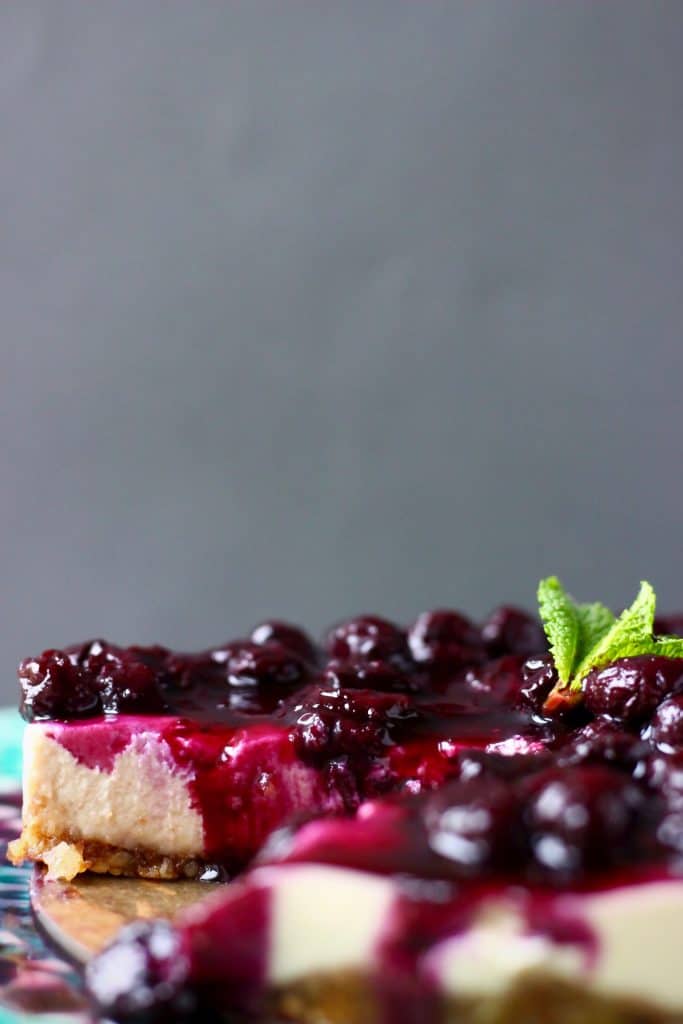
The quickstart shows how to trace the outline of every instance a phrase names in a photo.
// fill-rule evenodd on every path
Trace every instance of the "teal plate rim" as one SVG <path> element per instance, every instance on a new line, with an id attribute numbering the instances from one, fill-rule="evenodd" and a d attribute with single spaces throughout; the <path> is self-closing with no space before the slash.
<path id="1" fill-rule="evenodd" d="M 24 724 L 14 708 L 0 708 L 0 792 L 15 791 L 20 784 L 21 774 L 22 744 Z M 0 1005 L 0 1024 L 53 1024 L 73 1024 L 75 1016 L 61 1013 L 45 1013 L 40 1015 L 14 1012 Z"/>

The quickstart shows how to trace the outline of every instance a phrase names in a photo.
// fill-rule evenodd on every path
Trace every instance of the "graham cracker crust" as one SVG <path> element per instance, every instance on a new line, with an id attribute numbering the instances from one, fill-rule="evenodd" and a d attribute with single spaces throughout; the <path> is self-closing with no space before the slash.
<path id="1" fill-rule="evenodd" d="M 47 878 L 69 881 L 81 873 L 87 871 L 104 874 L 159 880 L 197 879 L 207 865 L 201 858 L 176 858 L 143 848 L 130 850 L 95 841 L 75 838 L 67 834 L 57 836 L 44 834 L 33 825 L 24 828 L 20 838 L 8 844 L 7 859 L 15 865 L 28 861 L 43 863 L 47 869 Z"/>
<path id="2" fill-rule="evenodd" d="M 529 975 L 502 996 L 464 1001 L 451 999 L 443 1002 L 434 1017 L 434 1003 L 425 1004 L 423 1017 L 418 1002 L 414 1007 L 414 1016 L 406 1017 L 413 1024 L 682 1024 L 683 1013 L 666 1013 L 645 1006 L 599 997 L 561 981 Z M 385 1024 L 387 1017 L 381 998 L 371 980 L 356 973 L 345 972 L 332 976 L 316 976 L 286 987 L 274 994 L 270 1003 L 271 1009 L 283 1019 L 301 1024 Z"/>

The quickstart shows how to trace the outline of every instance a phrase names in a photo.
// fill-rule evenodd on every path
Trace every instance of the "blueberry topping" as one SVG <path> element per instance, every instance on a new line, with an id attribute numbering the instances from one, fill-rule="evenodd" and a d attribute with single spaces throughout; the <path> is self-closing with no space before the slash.
<path id="1" fill-rule="evenodd" d="M 21 713 L 27 721 L 55 718 L 73 718 L 86 717 L 98 714 L 101 710 L 100 695 L 92 680 L 87 677 L 66 652 L 57 650 L 47 650 L 37 659 L 25 659 L 19 666 L 18 674 L 22 696 L 20 706 Z"/>
<path id="2" fill-rule="evenodd" d="M 455 610 L 435 610 L 421 615 L 408 632 L 378 616 L 361 616 L 335 626 L 321 651 L 300 628 L 274 619 L 260 624 L 246 637 L 197 654 L 178 653 L 159 646 L 122 648 L 102 640 L 24 660 L 19 668 L 22 713 L 27 720 L 74 720 L 106 715 L 167 715 L 166 737 L 173 756 L 184 767 L 200 762 L 212 770 L 197 773 L 196 795 L 211 837 L 210 856 L 217 872 L 239 870 L 270 828 L 285 824 L 292 809 L 290 792 L 279 793 L 272 768 L 259 759 L 272 741 L 287 761 L 299 759 L 318 788 L 307 809 L 312 813 L 366 813 L 367 800 L 391 795 L 411 815 L 416 872 L 429 869 L 460 880 L 496 875 L 555 885 L 569 884 L 611 867 L 650 859 L 671 861 L 683 854 L 683 660 L 651 654 L 622 658 L 587 673 L 577 702 L 547 712 L 547 697 L 558 685 L 558 675 L 536 620 L 515 608 L 499 607 L 480 628 Z M 245 823 L 243 848 L 223 864 L 226 806 L 237 821 L 256 790 L 264 802 L 263 833 Z M 237 772 L 226 753 L 235 731 L 255 723 L 265 740 L 244 754 Z M 128 945 L 141 959 L 149 937 L 141 932 Z M 156 960 L 150 955 L 144 974 L 153 989 Z"/>
<path id="3" fill-rule="evenodd" d="M 512 868 L 518 864 L 522 843 L 520 824 L 520 809 L 514 788 L 492 775 L 483 773 L 444 787 L 428 802 L 425 813 L 429 845 L 433 851 L 459 867 L 465 876 Z"/>
<path id="4" fill-rule="evenodd" d="M 165 1024 L 170 1018 L 188 1020 L 198 1008 L 195 999 L 187 984 L 188 964 L 183 952 L 179 935 L 167 921 L 136 922 L 122 929 L 113 944 L 92 961 L 85 972 L 88 988 L 101 1014 L 123 1024 Z"/>
<path id="5" fill-rule="evenodd" d="M 296 626 L 279 620 L 269 620 L 260 624 L 253 629 L 251 635 L 251 640 L 257 645 L 268 645 L 275 643 L 292 652 L 305 662 L 314 665 L 318 659 L 318 653 L 314 644 L 305 632 Z"/>
<path id="6" fill-rule="evenodd" d="M 418 663 L 436 666 L 445 669 L 454 669 L 484 660 L 485 654 L 481 633 L 470 620 L 460 613 L 449 610 L 435 610 L 421 614 L 409 631 L 408 640 L 413 659 Z"/>
<path id="7" fill-rule="evenodd" d="M 306 700 L 294 707 L 294 735 L 299 750 L 310 755 L 334 756 L 344 754 L 380 755 L 390 742 L 392 729 L 401 724 L 418 719 L 417 712 L 407 697 L 383 695 L 376 692 L 359 690 L 317 690 L 308 695 Z"/>
<path id="8" fill-rule="evenodd" d="M 228 681 L 233 686 L 240 687 L 261 685 L 269 687 L 295 687 L 301 685 L 308 676 L 308 668 L 304 660 L 290 649 L 277 642 L 260 643 L 244 642 L 228 657 L 227 664 Z"/>
<path id="9" fill-rule="evenodd" d="M 501 606 L 492 612 L 482 627 L 481 635 L 490 657 L 500 657 L 506 654 L 528 656 L 544 652 L 547 648 L 547 642 L 543 628 L 538 620 L 521 609 L 509 606 Z"/>
<path id="10" fill-rule="evenodd" d="M 557 673 L 550 655 L 532 657 L 526 660 L 522 669 L 522 685 L 520 689 L 520 697 L 523 704 L 536 712 L 541 713 L 545 700 L 558 681 Z"/>
<path id="11" fill-rule="evenodd" d="M 390 659 L 404 659 L 408 656 L 405 632 L 394 624 L 378 616 L 366 615 L 343 622 L 334 627 L 327 636 L 326 647 L 328 654 L 332 659 L 379 661 Z"/>
<path id="12" fill-rule="evenodd" d="M 588 723 L 577 731 L 570 733 L 568 738 L 563 738 L 557 754 L 557 763 L 562 767 L 587 763 L 606 764 L 632 773 L 648 751 L 647 744 L 617 724 L 610 721 L 597 719 Z"/>
<path id="13" fill-rule="evenodd" d="M 587 870 L 599 870 L 616 863 L 627 861 L 637 832 L 638 817 L 644 810 L 644 797 L 639 788 L 620 773 L 604 765 L 584 765 L 550 769 L 531 780 L 530 797 L 526 812 L 527 823 L 535 859 L 542 874 L 562 881 L 577 877 Z"/>
<path id="14" fill-rule="evenodd" d="M 385 691 L 397 691 L 414 689 L 416 685 L 413 677 L 394 662 L 385 660 L 367 661 L 363 660 L 349 661 L 333 661 L 328 663 L 323 676 L 325 685 L 331 689 L 359 689 Z"/>
<path id="15" fill-rule="evenodd" d="M 683 693 L 679 693 L 663 701 L 659 706 L 653 716 L 650 733 L 650 737 L 655 746 L 665 753 L 674 753 L 679 750 L 683 749 Z"/>
<path id="16" fill-rule="evenodd" d="M 619 722 L 636 725 L 648 719 L 663 697 L 672 692 L 676 684 L 683 679 L 683 661 L 654 655 L 643 655 L 634 657 L 622 658 L 602 668 L 592 670 L 586 677 L 583 684 L 585 705 L 593 714 Z"/>

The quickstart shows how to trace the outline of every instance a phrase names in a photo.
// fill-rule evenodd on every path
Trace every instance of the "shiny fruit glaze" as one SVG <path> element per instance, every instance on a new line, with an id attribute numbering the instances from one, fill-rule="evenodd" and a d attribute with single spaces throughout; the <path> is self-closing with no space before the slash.
<path id="1" fill-rule="evenodd" d="M 193 798 L 203 817 L 209 854 L 234 870 L 256 854 L 255 869 L 225 913 L 219 899 L 201 907 L 179 933 L 154 924 L 134 927 L 92 966 L 89 984 L 102 1005 L 118 1020 L 171 1020 L 176 1013 L 201 1014 L 209 1005 L 257 1011 L 268 978 L 264 960 L 269 934 L 269 892 L 253 881 L 272 865 L 323 863 L 406 879 L 406 895 L 394 908 L 379 955 L 384 969 L 378 986 L 388 1022 L 423 1020 L 430 999 L 429 986 L 410 989 L 418 955 L 432 944 L 467 927 L 482 899 L 503 891 L 522 901 L 530 930 L 592 951 L 592 934 L 563 910 L 561 895 L 679 875 L 683 849 L 683 663 L 651 656 L 622 659 L 589 674 L 584 685 L 584 700 L 552 717 L 543 712 L 544 701 L 557 679 L 537 622 L 519 611 L 504 606 L 478 627 L 458 612 L 443 609 L 421 615 L 407 631 L 377 616 L 362 616 L 334 626 L 320 649 L 299 628 L 280 622 L 262 623 L 248 637 L 197 655 L 175 654 L 161 648 L 117 648 L 99 642 L 27 660 L 20 669 L 24 714 L 30 720 L 50 720 L 56 737 L 84 762 L 107 770 L 132 729 L 160 731 L 176 763 L 193 773 Z M 124 950 L 138 966 L 132 986 L 107 1002 L 107 984 Z M 245 962 L 227 964 L 222 949 L 240 950 Z M 91 739 L 97 729 L 109 732 L 108 744 Z"/>

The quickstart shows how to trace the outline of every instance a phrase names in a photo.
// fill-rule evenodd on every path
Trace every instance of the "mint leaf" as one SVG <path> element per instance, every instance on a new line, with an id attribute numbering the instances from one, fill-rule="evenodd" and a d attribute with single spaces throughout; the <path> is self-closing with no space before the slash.
<path id="1" fill-rule="evenodd" d="M 582 681 L 591 669 L 603 666 L 620 658 L 649 653 L 653 653 L 656 646 L 653 633 L 656 598 L 652 585 L 642 581 L 639 593 L 631 606 L 622 612 L 603 636 L 583 657 L 573 673 L 570 688 L 574 690 L 580 690 Z"/>
<path id="2" fill-rule="evenodd" d="M 652 651 L 647 652 L 667 657 L 676 658 L 683 658 L 683 638 L 670 636 L 672 637 L 655 637 L 652 647 Z"/>
<path id="3" fill-rule="evenodd" d="M 611 610 L 599 602 L 581 604 L 577 606 L 577 613 L 579 624 L 579 640 L 575 663 L 578 664 L 586 658 L 589 653 L 604 637 L 615 622 L 615 617 Z"/>
<path id="4" fill-rule="evenodd" d="M 546 699 L 544 706 L 549 713 L 570 706 L 581 699 L 583 680 L 592 669 L 600 668 L 622 658 L 644 655 L 653 655 L 683 659 L 683 638 L 669 636 L 657 637 L 653 635 L 656 598 L 652 585 L 643 581 L 635 601 L 616 619 L 609 609 L 598 602 L 590 604 L 575 604 L 555 577 L 550 577 L 539 584 L 539 607 L 559 678 L 558 682 Z"/>
<path id="5" fill-rule="evenodd" d="M 562 683 L 566 685 L 571 677 L 579 642 L 579 620 L 576 607 L 555 575 L 540 581 L 538 588 L 538 599 L 540 615 L 559 677 Z"/>

